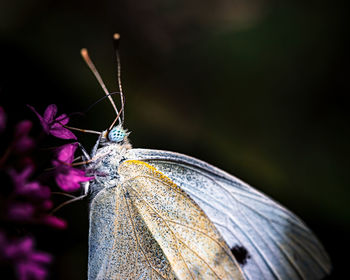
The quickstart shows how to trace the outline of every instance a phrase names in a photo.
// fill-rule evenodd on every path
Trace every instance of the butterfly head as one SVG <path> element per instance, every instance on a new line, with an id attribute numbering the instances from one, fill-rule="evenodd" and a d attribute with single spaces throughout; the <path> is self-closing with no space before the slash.
<path id="1" fill-rule="evenodd" d="M 126 130 L 120 125 L 116 125 L 118 126 L 115 126 L 109 131 L 107 136 L 108 140 L 114 143 L 119 143 L 124 141 L 125 137 L 127 137 L 130 133 Z"/>

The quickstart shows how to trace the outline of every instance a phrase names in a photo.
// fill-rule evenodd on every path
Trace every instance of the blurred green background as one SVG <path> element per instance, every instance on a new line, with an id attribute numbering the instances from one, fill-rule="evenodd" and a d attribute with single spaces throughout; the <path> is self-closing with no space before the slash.
<path id="1" fill-rule="evenodd" d="M 34 115 L 24 106 L 29 103 L 42 112 L 48 104 L 55 103 L 61 112 L 82 112 L 104 94 L 78 53 L 82 47 L 87 47 L 110 91 L 116 91 L 116 66 L 111 37 L 114 32 L 121 32 L 121 51 L 123 87 L 126 98 L 126 127 L 133 132 L 129 137 L 134 147 L 171 150 L 194 156 L 213 164 L 233 174 L 282 203 L 301 217 L 315 232 L 325 246 L 334 264 L 334 271 L 330 279 L 344 279 L 350 234 L 349 179 L 350 132 L 349 125 L 349 12 L 346 1 L 304 1 L 234 0 L 200 1 L 196 0 L 102 1 L 45 1 L 41 0 L 11 1 L 1 0 L 0 5 L 0 102 L 8 112 L 12 121 L 24 118 L 34 119 Z M 38 245 L 56 255 L 50 279 L 82 279 L 86 278 L 88 217 L 86 202 L 79 202 L 61 210 L 58 214 L 68 220 L 69 228 L 66 232 L 45 231 L 45 240 Z M 102 130 L 108 127 L 114 116 L 110 103 L 106 100 L 97 105 L 84 117 L 73 118 L 71 125 L 84 128 Z M 95 136 L 81 135 L 79 139 L 89 150 L 95 140 Z"/>

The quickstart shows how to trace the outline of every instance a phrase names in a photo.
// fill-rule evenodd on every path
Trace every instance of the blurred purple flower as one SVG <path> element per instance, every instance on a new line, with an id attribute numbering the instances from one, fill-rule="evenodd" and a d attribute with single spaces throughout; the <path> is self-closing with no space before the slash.
<path id="1" fill-rule="evenodd" d="M 77 139 L 75 135 L 68 129 L 64 127 L 69 121 L 69 117 L 65 114 L 60 115 L 56 119 L 55 117 L 57 113 L 57 106 L 54 104 L 50 104 L 46 109 L 43 116 L 40 115 L 32 106 L 28 105 L 27 106 L 37 115 L 44 130 L 47 134 L 50 134 L 58 138 L 65 139 Z"/>
<path id="2" fill-rule="evenodd" d="M 6 123 L 7 119 L 6 114 L 3 108 L 0 105 L 0 133 L 4 131 L 6 127 Z"/>
<path id="3" fill-rule="evenodd" d="M 34 169 L 33 165 L 29 165 L 20 172 L 19 172 L 11 168 L 8 172 L 14 184 L 14 192 L 17 196 L 26 197 L 28 202 L 12 202 L 8 207 L 7 219 L 25 222 L 40 223 L 46 224 L 53 227 L 61 229 L 66 227 L 65 221 L 44 212 L 52 208 L 52 203 L 50 199 L 51 193 L 50 189 L 46 186 L 41 185 L 38 181 L 29 181 L 29 177 L 33 174 Z"/>
<path id="4" fill-rule="evenodd" d="M 4 233 L 0 231 L 0 258 L 4 261 L 9 263 L 13 263 L 18 279 L 23 280 L 27 280 L 31 279 L 42 280 L 46 278 L 47 274 L 46 268 L 45 266 L 50 263 L 52 259 L 50 255 L 42 252 L 35 251 L 33 247 L 34 247 L 34 243 L 33 239 L 29 237 L 25 237 L 21 239 L 17 238 L 11 240 L 6 237 Z"/>
<path id="5" fill-rule="evenodd" d="M 12 271 L 16 273 L 17 279 L 24 280 L 42 280 L 46 278 L 47 274 L 47 264 L 51 262 L 51 255 L 34 250 L 34 239 L 27 235 L 33 225 L 44 225 L 60 229 L 66 228 L 66 222 L 59 218 L 49 214 L 49 210 L 53 207 L 50 188 L 44 185 L 37 179 L 32 177 L 34 170 L 34 163 L 36 158 L 33 152 L 36 147 L 37 142 L 29 134 L 32 127 L 32 122 L 25 120 L 16 125 L 13 139 L 6 144 L 7 137 L 3 137 L 4 145 L 1 145 L 0 158 L 0 174 L 2 183 L 0 191 L 0 266 L 7 271 L 1 273 L 0 279 L 8 279 L 6 273 Z M 31 107 L 31 108 L 38 116 L 46 132 L 63 139 L 75 139 L 75 135 L 67 129 L 63 127 L 69 120 L 66 115 L 62 115 L 55 119 L 57 109 L 55 105 L 50 105 L 45 111 L 43 118 Z M 6 115 L 2 107 L 0 107 L 0 133 L 6 128 Z M 63 153 L 60 158 L 61 160 L 71 162 L 71 158 L 65 158 Z M 73 157 L 74 152 L 70 155 Z"/>
<path id="6" fill-rule="evenodd" d="M 7 219 L 19 222 L 28 222 L 33 219 L 33 217 L 35 213 L 35 209 L 33 204 L 28 202 L 12 202 L 7 208 Z"/>
<path id="7" fill-rule="evenodd" d="M 16 170 L 12 169 L 11 168 L 8 172 L 12 179 L 15 185 L 16 190 L 17 189 L 21 188 L 22 185 L 24 185 L 32 174 L 34 170 L 34 166 L 32 164 L 28 164 L 21 172 L 17 172 Z"/>
<path id="8" fill-rule="evenodd" d="M 65 229 L 67 227 L 67 223 L 63 220 L 57 217 L 53 216 L 46 216 L 44 219 L 44 223 L 51 226 L 55 228 L 61 229 Z"/>
<path id="9" fill-rule="evenodd" d="M 86 177 L 85 171 L 78 169 L 72 167 L 71 164 L 74 158 L 74 154 L 76 149 L 78 145 L 76 142 L 72 144 L 67 144 L 61 147 L 57 151 L 57 159 L 52 162 L 56 169 L 56 182 L 63 190 L 71 192 L 77 190 L 81 187 L 79 183 L 84 182 L 94 179 L 94 177 Z"/>
<path id="10" fill-rule="evenodd" d="M 51 195 L 51 191 L 50 191 L 49 187 L 41 185 L 40 183 L 34 181 L 32 182 L 26 183 L 23 187 L 17 190 L 17 193 L 20 195 L 25 195 L 30 196 L 34 198 L 41 199 L 49 199 Z"/>
<path id="11" fill-rule="evenodd" d="M 13 180 L 16 194 L 21 195 L 25 195 L 33 197 L 31 198 L 44 199 L 49 199 L 51 194 L 49 187 L 41 185 L 39 182 L 34 181 L 28 182 L 29 177 L 31 176 L 34 170 L 34 169 L 33 165 L 28 165 L 20 172 L 15 171 L 17 170 L 11 169 L 8 172 L 12 179 Z"/>
<path id="12" fill-rule="evenodd" d="M 29 136 L 29 133 L 32 127 L 32 122 L 28 120 L 23 120 L 25 121 L 22 121 L 16 125 L 14 137 L 13 146 L 14 151 L 19 152 L 17 153 L 22 153 L 26 152 L 31 149 L 35 147 L 35 143 L 34 139 Z"/>

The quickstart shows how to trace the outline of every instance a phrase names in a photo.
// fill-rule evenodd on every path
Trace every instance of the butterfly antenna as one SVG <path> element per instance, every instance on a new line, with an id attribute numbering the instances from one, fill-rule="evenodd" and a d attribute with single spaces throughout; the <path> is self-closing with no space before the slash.
<path id="1" fill-rule="evenodd" d="M 121 76 L 121 67 L 119 50 L 120 40 L 120 35 L 119 33 L 115 33 L 113 36 L 114 49 L 115 51 L 117 66 L 117 82 L 120 94 L 122 108 L 124 108 L 124 101 L 125 101 L 122 89 Z M 122 111 L 121 118 L 122 121 L 121 122 L 119 118 L 119 121 L 122 126 L 124 122 L 124 110 L 120 110 Z"/>
<path id="2" fill-rule="evenodd" d="M 122 103 L 122 106 L 119 113 L 110 126 L 108 130 L 109 131 L 112 129 L 118 119 L 120 120 L 120 116 L 124 111 L 124 103 Z M 122 123 L 121 124 L 122 126 Z"/>
<path id="3" fill-rule="evenodd" d="M 84 60 L 92 72 L 103 90 L 108 97 L 117 115 L 118 115 L 118 111 L 114 102 L 105 85 L 102 79 L 95 66 L 91 60 L 88 53 L 87 49 L 84 48 L 81 50 L 81 54 Z"/>
<path id="4" fill-rule="evenodd" d="M 84 114 L 85 114 L 91 110 L 92 108 L 105 99 L 112 95 L 119 94 L 121 93 L 118 92 L 112 92 L 100 98 L 91 105 L 85 110 L 84 109 Z"/>

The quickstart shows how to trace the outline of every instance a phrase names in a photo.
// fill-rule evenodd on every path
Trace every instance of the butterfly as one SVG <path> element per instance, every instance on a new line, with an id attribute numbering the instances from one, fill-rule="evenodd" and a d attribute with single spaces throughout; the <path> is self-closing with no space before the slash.
<path id="1" fill-rule="evenodd" d="M 294 214 L 262 193 L 235 177 L 205 162 L 183 154 L 167 151 L 133 148 L 128 140 L 128 131 L 123 127 L 124 119 L 124 100 L 121 87 L 119 55 L 117 51 L 119 92 L 121 96 L 122 107 L 119 112 L 89 56 L 84 48 L 81 54 L 101 85 L 116 111 L 117 117 L 111 126 L 101 133 L 90 155 L 84 152 L 88 164 L 85 169 L 96 177 L 83 187 L 90 200 L 89 219 L 89 244 L 88 279 L 265 279 L 320 279 L 330 273 L 331 267 L 330 260 L 322 245 L 308 227 Z M 119 34 L 114 34 L 115 43 L 119 43 Z"/>

